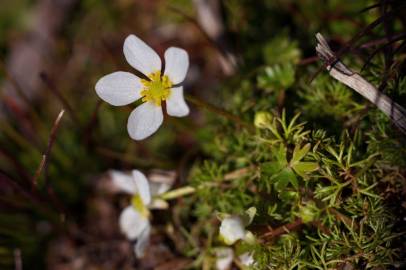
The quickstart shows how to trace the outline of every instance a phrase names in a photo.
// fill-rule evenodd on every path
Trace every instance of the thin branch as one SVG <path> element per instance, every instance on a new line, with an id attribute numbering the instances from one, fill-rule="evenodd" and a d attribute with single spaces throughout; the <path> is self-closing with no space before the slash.
<path id="1" fill-rule="evenodd" d="M 46 169 L 47 167 L 48 160 L 49 160 L 52 147 L 55 141 L 57 132 L 60 125 L 60 123 L 64 113 L 64 110 L 61 110 L 61 111 L 54 122 L 50 135 L 48 142 L 47 148 L 43 155 L 42 154 L 42 159 L 40 163 L 32 180 L 33 185 L 36 186 L 39 178 L 44 168 Z M 47 179 L 45 184 L 47 185 Z"/>
<path id="2" fill-rule="evenodd" d="M 357 33 L 351 40 L 346 43 L 347 44 L 336 53 L 337 57 L 335 58 L 340 58 L 341 56 L 349 51 L 351 51 L 355 46 L 356 42 L 368 32 L 372 30 L 376 27 L 381 24 L 386 17 L 395 14 L 394 10 L 389 12 L 385 14 L 386 15 L 381 16 Z M 325 67 L 333 65 L 333 62 L 327 61 L 329 62 L 324 63 L 324 66 L 318 69 L 311 78 L 310 81 L 311 82 L 315 79 L 322 70 Z M 327 46 L 327 42 L 324 41 Z"/>
<path id="3" fill-rule="evenodd" d="M 327 69 L 332 77 L 351 88 L 360 94 L 378 107 L 383 113 L 387 115 L 398 128 L 406 135 L 406 110 L 401 106 L 382 93 L 374 86 L 356 72 L 354 72 L 342 63 L 332 51 L 328 44 L 322 35 L 319 32 L 316 36 L 318 43 L 316 47 L 317 54 L 322 61 L 327 64 Z"/>
<path id="4" fill-rule="evenodd" d="M 303 66 L 301 65 L 306 65 L 311 64 L 318 61 L 318 57 L 317 56 L 314 56 L 306 58 L 300 60 L 298 63 L 298 65 Z"/>
<path id="5" fill-rule="evenodd" d="M 372 40 L 368 41 L 365 43 L 359 46 L 359 48 L 364 49 L 368 49 L 368 48 L 382 45 L 386 44 L 388 41 L 387 37 L 382 37 L 384 38 L 379 38 Z M 406 35 L 403 33 L 399 34 L 397 34 L 392 37 L 393 39 L 397 39 L 401 37 L 403 37 Z"/>
<path id="6" fill-rule="evenodd" d="M 227 181 L 234 180 L 240 178 L 244 176 L 246 176 L 252 173 L 252 171 L 256 169 L 256 167 L 254 166 L 250 166 L 248 167 L 242 168 L 228 173 L 224 175 L 224 180 Z"/>
<path id="7" fill-rule="evenodd" d="M 260 236 L 260 238 L 264 239 L 265 241 L 269 241 L 280 236 L 284 234 L 290 233 L 291 231 L 295 231 L 301 229 L 304 224 L 305 224 L 302 219 L 298 218 L 296 220 L 291 223 L 283 225 L 274 229 L 269 226 L 267 228 L 268 231 Z M 307 223 L 316 227 L 323 233 L 327 235 L 331 234 L 331 231 L 326 227 L 319 221 L 314 221 L 309 223 Z"/>
<path id="8" fill-rule="evenodd" d="M 322 233 L 326 235 L 330 235 L 331 233 L 330 229 L 321 223 L 320 221 L 316 220 L 317 221 L 313 221 L 311 224 L 319 229 Z"/>
<path id="9" fill-rule="evenodd" d="M 348 228 L 354 227 L 354 229 L 358 229 L 359 227 L 359 225 L 354 221 L 350 218 L 343 214 L 337 210 L 331 207 L 326 209 L 327 211 L 328 212 L 333 215 L 340 221 L 344 223 Z"/>
<path id="10" fill-rule="evenodd" d="M 381 4 L 380 2 L 373 4 L 364 8 L 359 12 L 361 13 L 366 12 L 372 9 L 378 8 L 382 5 Z M 400 3 L 400 1 L 396 0 L 388 0 L 387 3 L 390 4 L 390 3 L 394 4 L 398 2 Z"/>
<path id="11" fill-rule="evenodd" d="M 272 227 L 268 227 L 268 232 L 264 233 L 261 237 L 262 238 L 264 238 L 268 240 L 272 239 L 286 233 L 288 233 L 292 231 L 297 230 L 302 227 L 302 225 L 305 223 L 302 221 L 303 220 L 299 218 L 294 221 L 294 222 L 280 226 L 275 229 L 270 228 Z"/>
<path id="12" fill-rule="evenodd" d="M 387 47 L 397 42 L 405 39 L 406 38 L 406 34 L 402 34 L 392 38 L 391 41 L 387 42 L 376 49 L 369 55 L 362 68 L 361 67 L 361 71 L 362 71 L 368 66 L 375 55 Z"/>

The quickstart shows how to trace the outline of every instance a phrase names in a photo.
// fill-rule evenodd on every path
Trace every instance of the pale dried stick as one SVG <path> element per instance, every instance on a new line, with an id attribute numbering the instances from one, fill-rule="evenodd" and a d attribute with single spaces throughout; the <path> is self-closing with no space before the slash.
<path id="1" fill-rule="evenodd" d="M 56 134 L 58 129 L 60 125 L 61 120 L 65 110 L 61 110 L 56 119 L 51 130 L 51 131 L 46 151 L 44 153 L 42 156 L 42 159 L 38 167 L 32 180 L 33 186 L 36 186 L 39 178 L 44 168 L 46 169 L 47 167 L 47 163 L 49 159 L 52 147 L 56 139 Z M 45 175 L 46 179 L 46 183 L 45 183 L 47 186 L 47 175 Z"/>
<path id="2" fill-rule="evenodd" d="M 316 50 L 319 57 L 326 65 L 326 67 L 332 77 L 351 88 L 360 94 L 378 107 L 384 114 L 388 116 L 399 129 L 406 135 L 406 109 L 395 102 L 390 98 L 381 92 L 374 86 L 357 73 L 352 71 L 339 60 L 333 52 L 324 38 L 319 32 L 316 36 L 318 43 L 316 47 Z"/>

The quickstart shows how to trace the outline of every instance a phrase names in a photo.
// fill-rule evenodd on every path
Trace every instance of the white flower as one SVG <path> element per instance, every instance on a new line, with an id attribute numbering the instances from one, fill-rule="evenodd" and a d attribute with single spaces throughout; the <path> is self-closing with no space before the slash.
<path id="1" fill-rule="evenodd" d="M 234 254 L 233 249 L 225 247 L 215 248 L 216 260 L 216 269 L 219 270 L 226 270 L 230 269 L 233 260 Z"/>
<path id="2" fill-rule="evenodd" d="M 162 65 L 161 60 L 157 53 L 144 42 L 134 35 L 129 35 L 124 42 L 124 54 L 127 61 L 131 66 L 142 73 L 150 79 L 148 80 L 139 78 L 131 73 L 127 72 L 118 71 L 105 76 L 100 79 L 95 86 L 96 91 L 100 98 L 112 105 L 117 106 L 122 106 L 127 105 L 141 98 L 143 103 L 131 112 L 128 120 L 127 127 L 130 137 L 136 140 L 141 140 L 150 136 L 159 128 L 163 121 L 163 113 L 161 105 L 162 101 L 166 101 L 167 114 L 177 117 L 182 117 L 189 114 L 189 108 L 186 103 L 183 96 L 183 86 L 178 85 L 185 79 L 189 64 L 189 59 L 186 51 L 179 48 L 171 47 L 166 50 L 164 55 L 165 61 L 165 71 L 161 74 Z"/>
<path id="3" fill-rule="evenodd" d="M 244 238 L 246 234 L 246 232 L 242 219 L 238 216 L 229 216 L 231 217 L 227 217 L 221 222 L 220 231 L 220 235 L 223 240 L 227 245 L 231 245 L 235 243 L 237 241 Z"/>
<path id="4" fill-rule="evenodd" d="M 216 269 L 219 270 L 226 270 L 230 269 L 234 258 L 234 253 L 233 249 L 226 247 L 219 247 L 215 249 L 216 261 Z M 242 266 L 249 267 L 254 265 L 255 263 L 252 252 L 246 252 L 238 256 L 238 259 Z"/>
<path id="5" fill-rule="evenodd" d="M 149 209 L 158 209 L 167 208 L 167 205 L 165 201 L 153 198 L 152 196 L 162 194 L 169 190 L 170 185 L 166 183 L 160 183 L 148 182 L 148 181 L 144 174 L 137 170 L 133 170 L 131 175 L 126 174 L 118 171 L 112 171 L 111 174 L 113 182 L 117 188 L 124 192 L 132 195 L 131 205 L 125 208 L 122 212 L 119 218 L 119 224 L 122 231 L 130 240 L 137 240 L 134 250 L 137 257 L 143 257 L 145 249 L 149 242 L 149 237 L 151 226 L 149 219 L 150 214 Z"/>
<path id="6" fill-rule="evenodd" d="M 221 214 L 219 218 L 222 220 L 220 227 L 220 236 L 222 240 L 223 240 L 225 244 L 230 245 L 234 244 L 237 240 L 243 240 L 248 243 L 255 243 L 255 236 L 249 231 L 244 228 L 250 224 L 251 224 L 256 214 L 256 207 L 251 207 L 245 211 L 242 215 L 237 215 Z"/>
<path id="7" fill-rule="evenodd" d="M 254 265 L 255 263 L 253 256 L 253 253 L 251 252 L 246 252 L 242 254 L 238 257 L 242 265 L 243 265 L 248 267 Z"/>

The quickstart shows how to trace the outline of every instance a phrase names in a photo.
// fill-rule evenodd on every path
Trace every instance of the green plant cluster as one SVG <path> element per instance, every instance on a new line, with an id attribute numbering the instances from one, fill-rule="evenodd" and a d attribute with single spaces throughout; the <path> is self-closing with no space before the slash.
<path id="1" fill-rule="evenodd" d="M 215 156 L 195 166 L 190 176 L 191 184 L 198 189 L 192 207 L 197 218 L 203 222 L 214 219 L 217 212 L 237 214 L 253 206 L 259 209 L 251 227 L 258 240 L 254 247 L 256 264 L 254 269 L 379 269 L 390 266 L 398 266 L 399 244 L 405 240 L 404 233 L 396 229 L 396 220 L 385 197 L 387 190 L 399 189 L 404 179 L 396 174 L 398 168 L 382 166 L 382 155 L 378 152 L 373 153 L 366 151 L 358 133 L 352 136 L 344 132 L 339 141 L 329 137 L 322 130 L 310 131 L 298 119 L 298 115 L 288 121 L 284 113 L 281 118 L 271 116 L 262 122 L 256 133 L 236 133 L 231 131 L 216 137 L 213 143 L 217 149 Z M 284 230 L 274 236 L 271 231 L 284 226 Z M 207 249 L 222 243 L 214 240 Z M 216 228 L 211 228 L 212 236 L 215 240 Z M 289 230 L 289 224 L 299 223 Z"/>
<path id="2" fill-rule="evenodd" d="M 405 212 L 403 195 L 405 186 L 405 142 L 400 133 L 384 115 L 358 95 L 323 72 L 310 82 L 310 78 L 319 70 L 299 62 L 300 56 L 308 54 L 308 42 L 300 42 L 302 35 L 287 35 L 285 29 L 274 37 L 266 40 L 257 39 L 248 45 L 246 55 L 246 67 L 253 66 L 250 61 L 261 63 L 226 82 L 223 87 L 223 96 L 219 104 L 256 126 L 256 132 L 250 132 L 226 120 L 213 120 L 213 125 L 222 127 L 203 130 L 202 148 L 207 157 L 195 164 L 189 177 L 191 183 L 197 190 L 196 196 L 188 199 L 182 213 L 192 212 L 197 220 L 193 224 L 185 222 L 194 236 L 208 241 L 193 240 L 196 259 L 195 266 L 199 269 L 214 265 L 213 249 L 224 246 L 219 237 L 217 213 L 241 214 L 250 207 L 256 207 L 257 213 L 253 222 L 248 228 L 257 236 L 256 244 L 240 242 L 233 247 L 238 254 L 254 250 L 255 263 L 251 269 L 400 269 L 405 268 Z M 394 65 L 387 69 L 388 75 L 384 91 L 398 102 L 402 99 L 406 85 L 399 67 L 402 55 L 395 55 Z M 375 85 L 380 86 L 386 63 L 381 50 L 361 73 Z M 232 20 L 242 15 L 251 16 L 250 9 L 241 4 L 245 9 L 231 9 L 229 20 L 232 27 L 240 22 Z M 247 24 L 238 27 L 238 34 L 250 39 L 258 29 L 251 28 L 255 23 Z M 327 26 L 332 33 L 352 33 L 347 30 L 349 25 L 332 23 Z M 349 64 L 360 70 L 365 62 L 356 57 L 349 59 Z M 264 18 L 263 28 L 271 26 L 274 18 Z M 360 19 L 370 22 L 372 17 L 362 13 Z M 267 2 L 263 7 L 272 9 L 273 4 Z M 308 12 L 318 13 L 318 8 L 313 10 L 304 8 Z M 302 7 L 308 5 L 304 1 L 297 6 Z"/>

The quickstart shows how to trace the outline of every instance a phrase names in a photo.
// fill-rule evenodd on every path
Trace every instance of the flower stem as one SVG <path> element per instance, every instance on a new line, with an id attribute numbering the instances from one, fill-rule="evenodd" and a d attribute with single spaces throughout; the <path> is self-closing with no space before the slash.
<path id="1" fill-rule="evenodd" d="M 185 186 L 180 188 L 172 190 L 161 195 L 161 199 L 168 200 L 174 199 L 180 197 L 194 193 L 197 190 L 193 187 L 189 186 Z"/>
<path id="2" fill-rule="evenodd" d="M 236 123 L 246 128 L 250 131 L 253 132 L 255 131 L 255 127 L 254 125 L 250 123 L 245 121 L 238 116 L 222 109 L 211 104 L 210 104 L 203 100 L 195 96 L 189 95 L 185 95 L 186 100 L 198 107 L 202 108 L 220 115 L 230 120 L 231 121 Z"/>

